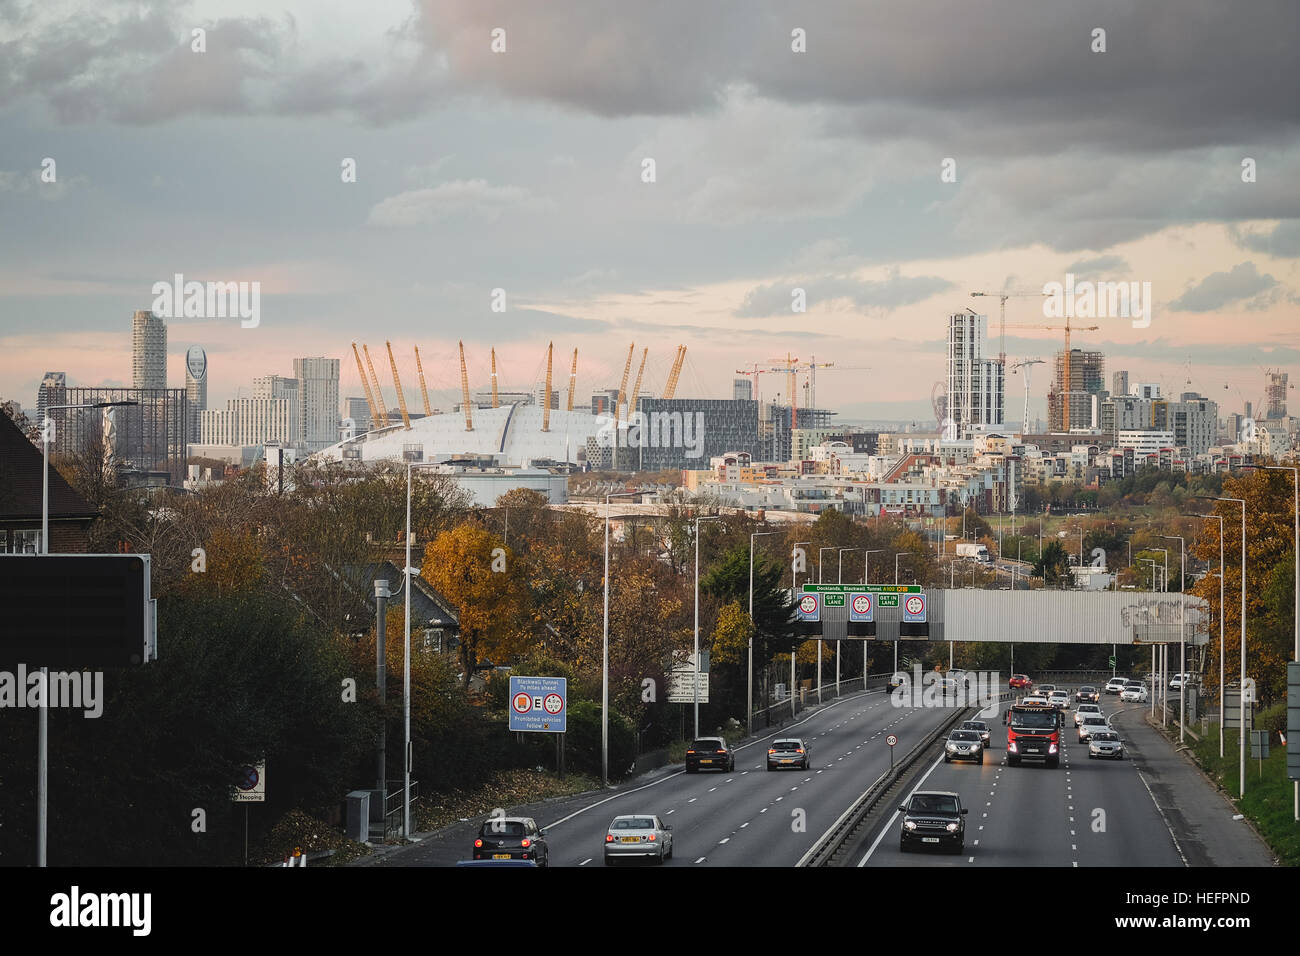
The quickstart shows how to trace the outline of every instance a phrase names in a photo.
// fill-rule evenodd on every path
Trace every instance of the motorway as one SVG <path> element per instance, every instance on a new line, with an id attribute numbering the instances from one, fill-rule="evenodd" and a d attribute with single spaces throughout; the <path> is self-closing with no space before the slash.
<path id="1" fill-rule="evenodd" d="M 509 813 L 533 816 L 547 835 L 551 866 L 580 867 L 603 866 L 603 841 L 609 822 L 620 813 L 658 813 L 673 830 L 673 856 L 666 867 L 725 866 L 729 867 L 794 866 L 812 844 L 891 763 L 885 737 L 892 732 L 899 737 L 898 756 L 953 714 L 948 708 L 895 707 L 886 693 L 872 691 L 851 695 L 819 709 L 780 730 L 737 748 L 736 771 L 687 774 L 679 767 L 618 793 L 585 795 Z M 415 846 L 387 855 L 373 866 L 446 866 L 469 857 L 477 820 L 443 830 Z M 765 771 L 767 743 L 779 736 L 802 736 L 812 743 L 812 769 Z M 621 861 L 618 866 L 636 866 L 639 862 Z"/>
<path id="2" fill-rule="evenodd" d="M 1086 744 L 1079 743 L 1070 710 L 1064 733 L 1065 744 L 1059 768 L 1027 763 L 1014 768 L 1006 765 L 1005 733 L 1000 716 L 995 719 L 994 745 L 982 765 L 955 762 L 945 765 L 938 747 L 916 789 L 957 791 L 968 808 L 965 850 L 960 856 L 933 852 L 899 852 L 898 839 L 901 818 L 895 811 L 883 814 L 884 822 L 854 856 L 858 866 L 916 867 L 921 866 L 1185 866 L 1184 856 L 1142 773 L 1140 755 L 1129 753 L 1124 760 L 1088 760 Z M 1126 724 L 1141 723 L 1147 704 L 1120 704 L 1114 696 L 1102 695 L 1101 707 L 1128 747 Z M 892 804 L 906 802 L 903 793 Z"/>

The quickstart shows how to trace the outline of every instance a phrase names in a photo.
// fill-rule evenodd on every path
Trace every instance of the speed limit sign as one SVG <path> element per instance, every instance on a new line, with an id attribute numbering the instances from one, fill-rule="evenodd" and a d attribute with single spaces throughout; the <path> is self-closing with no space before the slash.
<path id="1" fill-rule="evenodd" d="M 886 737 L 886 742 L 888 746 L 893 747 L 898 743 L 898 739 L 895 735 L 891 734 Z"/>

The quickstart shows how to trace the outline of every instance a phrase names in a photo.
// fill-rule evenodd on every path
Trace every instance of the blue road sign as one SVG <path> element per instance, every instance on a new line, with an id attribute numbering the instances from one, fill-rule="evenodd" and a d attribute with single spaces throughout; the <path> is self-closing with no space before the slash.
<path id="1" fill-rule="evenodd" d="M 510 703 L 509 726 L 510 731 L 566 733 L 567 713 L 567 680 L 563 678 L 510 676 L 509 681 Z"/>
<path id="2" fill-rule="evenodd" d="M 797 604 L 798 620 L 807 623 L 820 621 L 821 600 L 820 595 L 812 593 L 805 593 L 800 598 Z"/>
<path id="3" fill-rule="evenodd" d="M 849 593 L 849 622 L 874 622 L 875 598 L 871 593 Z"/>
<path id="4" fill-rule="evenodd" d="M 926 614 L 927 608 L 926 596 L 922 594 L 909 594 L 903 600 L 904 613 L 903 618 L 904 622 L 924 623 L 928 620 Z"/>

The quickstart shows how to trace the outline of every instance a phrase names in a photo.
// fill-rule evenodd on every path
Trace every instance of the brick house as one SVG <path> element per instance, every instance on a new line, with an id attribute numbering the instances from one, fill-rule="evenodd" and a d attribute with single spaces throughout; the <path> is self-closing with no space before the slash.
<path id="1" fill-rule="evenodd" d="M 42 482 L 43 452 L 31 443 L 16 424 L 6 415 L 0 413 L 0 553 L 39 553 L 42 518 Z M 89 530 L 99 512 L 69 485 L 56 469 L 49 469 L 49 503 L 50 553 L 87 553 L 89 549 Z"/>

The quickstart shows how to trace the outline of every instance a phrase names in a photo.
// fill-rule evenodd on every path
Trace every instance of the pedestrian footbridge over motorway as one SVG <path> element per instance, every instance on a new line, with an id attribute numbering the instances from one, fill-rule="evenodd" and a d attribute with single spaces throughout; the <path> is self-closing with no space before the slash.
<path id="1" fill-rule="evenodd" d="M 1208 606 L 1202 598 L 1182 594 L 1123 591 L 1060 591 L 1054 590 L 998 591 L 971 589 L 938 589 L 926 591 L 926 624 L 903 623 L 901 608 L 876 607 L 874 633 L 866 639 L 1044 643 L 1115 644 L 1120 645 L 1178 643 L 1182 638 L 1189 644 L 1205 644 L 1208 640 Z M 848 608 L 827 606 L 821 611 L 821 636 L 826 640 L 848 639 Z"/>

